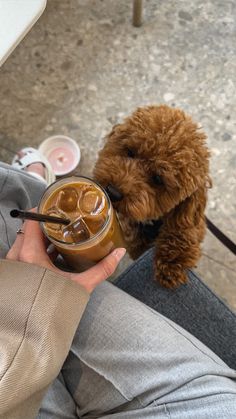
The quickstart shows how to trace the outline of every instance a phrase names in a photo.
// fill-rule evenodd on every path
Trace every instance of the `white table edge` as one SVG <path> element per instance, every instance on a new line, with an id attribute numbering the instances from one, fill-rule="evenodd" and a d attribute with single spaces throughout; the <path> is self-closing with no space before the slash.
<path id="1" fill-rule="evenodd" d="M 7 59 L 16 47 L 22 40 L 34 25 L 39 18 L 41 16 L 45 9 L 46 8 L 47 0 L 42 0 L 45 2 L 42 4 L 42 8 L 39 11 L 37 15 L 35 15 L 34 19 L 33 19 L 25 30 L 22 34 L 11 47 L 7 52 L 0 60 L 0 68 L 2 65 Z"/>

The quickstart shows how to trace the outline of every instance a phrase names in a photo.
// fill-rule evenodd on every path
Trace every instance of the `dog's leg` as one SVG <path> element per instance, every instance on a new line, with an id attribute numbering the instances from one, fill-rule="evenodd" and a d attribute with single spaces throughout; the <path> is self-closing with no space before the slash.
<path id="1" fill-rule="evenodd" d="M 170 288 L 174 288 L 187 282 L 187 277 L 186 270 L 194 267 L 196 264 L 200 256 L 200 244 L 197 238 L 197 233 L 191 228 L 190 230 L 176 234 L 176 231 L 172 234 L 165 231 L 161 233 L 156 242 L 155 265 L 156 279 L 164 286 Z"/>
<path id="2" fill-rule="evenodd" d="M 201 255 L 200 244 L 204 238 L 206 227 L 204 212 L 206 201 L 206 193 L 203 189 L 197 191 L 183 202 L 169 214 L 167 215 L 160 233 L 156 241 L 155 267 L 157 280 L 164 286 L 170 288 L 174 288 L 187 282 L 187 277 L 186 270 L 195 267 L 197 262 Z"/>

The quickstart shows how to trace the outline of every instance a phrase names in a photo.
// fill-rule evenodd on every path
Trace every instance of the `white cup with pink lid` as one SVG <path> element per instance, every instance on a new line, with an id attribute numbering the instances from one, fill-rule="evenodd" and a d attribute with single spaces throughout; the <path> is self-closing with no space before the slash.
<path id="1" fill-rule="evenodd" d="M 80 149 L 76 141 L 71 138 L 67 136 L 61 135 L 55 135 L 50 137 L 45 140 L 40 144 L 39 149 L 40 153 L 46 157 L 50 164 L 55 175 L 58 176 L 62 176 L 71 173 L 78 165 L 80 161 L 81 156 Z"/>

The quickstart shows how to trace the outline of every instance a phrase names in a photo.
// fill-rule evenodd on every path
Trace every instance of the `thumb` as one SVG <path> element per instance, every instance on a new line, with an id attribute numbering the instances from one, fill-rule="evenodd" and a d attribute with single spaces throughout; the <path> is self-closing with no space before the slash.
<path id="1" fill-rule="evenodd" d="M 111 253 L 93 267 L 82 273 L 78 274 L 71 274 L 71 279 L 72 279 L 81 285 L 85 287 L 88 292 L 93 292 L 94 288 L 113 274 L 123 256 L 125 255 L 127 249 L 121 248 L 117 248 Z"/>

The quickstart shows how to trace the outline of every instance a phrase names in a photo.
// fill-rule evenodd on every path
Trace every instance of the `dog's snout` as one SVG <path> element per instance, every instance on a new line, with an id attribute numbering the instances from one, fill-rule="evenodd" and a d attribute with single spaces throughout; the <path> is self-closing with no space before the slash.
<path id="1" fill-rule="evenodd" d="M 118 191 L 118 188 L 111 184 L 108 184 L 106 188 L 106 190 L 112 202 L 117 202 L 122 200 L 123 196 L 123 195 L 119 189 Z"/>

